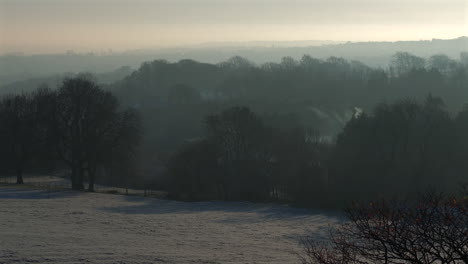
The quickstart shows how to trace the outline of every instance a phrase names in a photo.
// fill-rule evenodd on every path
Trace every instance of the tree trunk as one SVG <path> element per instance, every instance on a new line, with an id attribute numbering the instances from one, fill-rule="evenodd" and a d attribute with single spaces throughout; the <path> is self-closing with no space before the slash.
<path id="1" fill-rule="evenodd" d="M 83 170 L 77 166 L 76 165 L 73 169 L 72 167 L 72 174 L 71 178 L 72 184 L 72 189 L 75 190 L 80 190 L 84 189 L 83 180 Z"/>
<path id="2" fill-rule="evenodd" d="M 16 172 L 17 180 L 16 184 L 24 184 L 23 179 L 23 175 L 24 153 L 21 144 L 15 144 L 14 151 L 15 158 L 16 160 L 15 165 L 16 163 Z"/>
<path id="3" fill-rule="evenodd" d="M 17 180 L 16 184 L 24 184 L 23 177 L 23 170 L 21 165 L 19 163 L 16 167 Z"/>
<path id="4" fill-rule="evenodd" d="M 84 189 L 83 178 L 84 174 L 84 170 L 80 167 L 78 169 L 77 182 L 77 186 L 78 190 L 82 190 Z"/>
<path id="5" fill-rule="evenodd" d="M 72 186 L 72 189 L 75 190 L 76 190 L 76 181 L 77 175 L 76 177 L 77 172 L 75 167 L 72 167 L 71 178 L 70 178 Z"/>
<path id="6" fill-rule="evenodd" d="M 89 180 L 88 191 L 90 192 L 94 192 L 94 178 L 89 177 L 91 178 Z"/>
<path id="7" fill-rule="evenodd" d="M 91 168 L 88 170 L 89 176 L 89 180 L 88 191 L 90 192 L 94 192 L 95 175 L 96 170 L 95 168 Z"/>

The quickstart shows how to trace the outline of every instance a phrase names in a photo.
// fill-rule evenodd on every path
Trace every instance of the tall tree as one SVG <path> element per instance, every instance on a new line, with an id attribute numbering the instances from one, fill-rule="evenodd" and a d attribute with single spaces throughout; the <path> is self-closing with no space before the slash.
<path id="1" fill-rule="evenodd" d="M 24 94 L 19 95 L 11 95 L 3 97 L 0 103 L 0 112 L 1 126 L 0 130 L 1 136 L 5 145 L 4 148 L 9 151 L 11 162 L 15 169 L 17 178 L 17 184 L 23 184 L 23 169 L 27 162 L 30 158 L 32 145 L 33 144 L 36 120 L 34 120 L 32 102 L 31 97 Z"/>
<path id="2" fill-rule="evenodd" d="M 396 76 L 401 76 L 407 74 L 412 71 L 415 70 L 424 69 L 426 62 L 424 58 L 418 57 L 414 55 L 407 52 L 397 52 L 397 53 L 393 55 L 391 63 L 391 69 Z"/>
<path id="3" fill-rule="evenodd" d="M 18 184 L 24 183 L 23 176 L 24 169 L 35 159 L 39 160 L 43 157 L 48 156 L 51 152 L 49 147 L 51 142 L 50 139 L 52 135 L 52 123 L 54 107 L 54 93 L 48 89 L 43 87 L 30 94 L 5 95 L 0 101 L 0 135 L 3 147 L 3 152 L 7 153 L 5 157 L 15 170 Z"/>
<path id="4" fill-rule="evenodd" d="M 103 90 L 91 80 L 82 76 L 74 78 L 65 79 L 61 88 L 59 89 L 57 99 L 57 132 L 60 138 L 58 142 L 58 151 L 62 160 L 66 162 L 71 169 L 72 173 L 71 177 L 73 189 L 83 189 L 84 172 L 88 173 L 90 183 L 89 188 L 92 191 L 94 187 L 95 176 L 98 165 L 108 162 L 112 157 L 112 152 L 115 148 L 125 145 L 123 141 L 131 138 L 126 134 L 137 131 L 138 119 L 132 118 L 130 112 L 120 112 L 118 100 L 108 91 Z M 137 144 L 137 140 L 126 141 L 131 145 Z M 139 138 L 136 133 L 133 138 Z"/>
<path id="5" fill-rule="evenodd" d="M 265 186 L 264 182 L 265 172 L 260 170 L 265 167 L 260 165 L 266 161 L 265 157 L 266 153 L 265 148 L 269 132 L 259 117 L 249 109 L 245 107 L 232 107 L 222 112 L 221 114 L 208 116 L 206 120 L 208 139 L 216 145 L 218 150 L 218 158 L 222 171 L 223 183 L 225 199 L 231 199 L 235 196 L 243 195 L 248 196 L 252 195 L 256 196 L 262 192 L 258 190 Z M 268 191 L 265 187 L 264 195 L 268 195 Z"/>

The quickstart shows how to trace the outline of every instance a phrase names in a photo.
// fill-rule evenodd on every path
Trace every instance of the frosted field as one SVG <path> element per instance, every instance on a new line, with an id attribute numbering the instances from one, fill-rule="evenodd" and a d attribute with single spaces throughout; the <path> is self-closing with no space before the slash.
<path id="1" fill-rule="evenodd" d="M 131 196 L 65 191 L 55 192 L 27 189 L 16 189 L 10 186 L 0 186 L 0 263 L 249 263 L 298 263 L 297 253 L 301 252 L 298 242 L 300 237 L 310 234 L 326 234 L 328 225 L 337 219 L 330 214 L 321 214 L 316 211 L 266 204 L 215 202 L 204 202 L 190 203 Z"/>

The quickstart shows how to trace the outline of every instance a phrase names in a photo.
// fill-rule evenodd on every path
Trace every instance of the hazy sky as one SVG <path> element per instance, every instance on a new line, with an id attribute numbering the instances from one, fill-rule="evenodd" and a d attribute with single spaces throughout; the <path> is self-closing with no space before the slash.
<path id="1" fill-rule="evenodd" d="M 226 41 L 287 40 L 340 40 L 349 41 L 384 40 L 413 40 L 439 38 L 453 38 L 468 34 L 468 0 L 0 0 L 0 53 L 19 51 L 31 53 L 63 52 L 70 49 L 77 51 L 98 51 L 102 49 L 120 50 L 192 44 L 197 43 Z"/>

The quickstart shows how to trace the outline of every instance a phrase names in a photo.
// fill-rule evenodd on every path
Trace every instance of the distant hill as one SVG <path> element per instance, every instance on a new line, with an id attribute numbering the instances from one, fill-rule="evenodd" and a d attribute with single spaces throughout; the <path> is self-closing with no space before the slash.
<path id="1" fill-rule="evenodd" d="M 387 66 L 393 54 L 400 51 L 405 51 L 421 57 L 428 57 L 432 55 L 442 53 L 454 58 L 458 58 L 461 52 L 468 52 L 468 37 L 461 37 L 456 39 L 444 40 L 439 39 L 415 41 L 379 42 L 351 42 L 330 44 L 314 45 L 306 45 L 302 46 L 297 43 L 290 43 L 291 46 L 285 46 L 286 43 L 275 45 L 273 44 L 269 46 L 252 43 L 252 46 L 242 45 L 226 45 L 196 48 L 190 48 L 168 49 L 158 51 L 158 58 L 167 60 L 173 62 L 184 59 L 193 59 L 201 62 L 216 63 L 227 59 L 234 56 L 240 56 L 259 64 L 269 62 L 278 62 L 284 57 L 288 56 L 298 59 L 306 54 L 319 58 L 326 58 L 332 56 L 342 57 L 349 60 L 358 60 L 371 66 L 378 66 L 383 67 Z M 146 51 L 133 51 L 133 53 L 138 54 Z"/>
<path id="2" fill-rule="evenodd" d="M 216 63 L 224 61 L 233 56 L 240 56 L 259 64 L 267 62 L 279 62 L 285 55 L 298 59 L 306 54 L 319 58 L 324 58 L 332 56 L 343 57 L 349 60 L 358 60 L 370 66 L 376 66 L 385 67 L 394 53 L 400 51 L 406 51 L 422 57 L 427 57 L 434 54 L 443 53 L 453 58 L 458 58 L 461 52 L 468 52 L 468 36 L 454 39 L 444 40 L 438 39 L 415 41 L 379 42 L 358 42 L 336 43 L 324 41 L 269 42 L 209 43 L 188 47 L 170 48 L 150 50 L 136 50 L 119 53 L 99 55 L 91 53 L 87 54 L 76 54 L 72 52 L 65 54 L 33 55 L 10 55 L 0 56 L 0 86 L 17 81 L 65 73 L 90 72 L 98 73 L 109 72 L 119 68 L 124 65 L 137 69 L 142 62 L 158 59 L 163 59 L 174 62 L 184 59 L 193 59 L 201 62 Z"/>
<path id="3" fill-rule="evenodd" d="M 16 81 L 0 86 L 0 94 L 14 93 L 21 92 L 28 92 L 33 90 L 42 85 L 45 85 L 51 88 L 55 88 L 61 85 L 64 78 L 71 77 L 75 76 L 78 73 L 72 73 L 68 72 L 66 73 L 61 73 L 55 74 L 24 79 Z M 125 66 L 111 72 L 107 72 L 103 73 L 93 74 L 93 76 L 98 83 L 106 85 L 121 80 L 133 72 L 133 69 L 127 66 Z"/>

